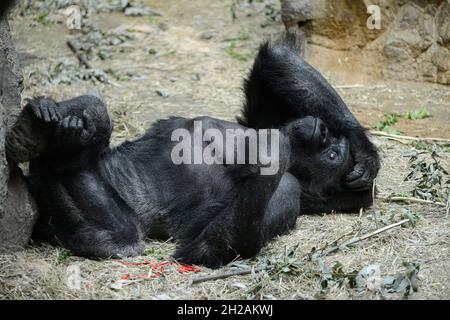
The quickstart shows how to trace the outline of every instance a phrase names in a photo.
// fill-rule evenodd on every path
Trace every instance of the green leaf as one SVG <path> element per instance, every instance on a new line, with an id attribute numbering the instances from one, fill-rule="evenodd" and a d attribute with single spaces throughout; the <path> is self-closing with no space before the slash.
<path id="1" fill-rule="evenodd" d="M 403 118 L 410 120 L 415 120 L 427 118 L 432 116 L 425 106 L 423 108 L 414 111 L 410 111 L 404 114 Z"/>

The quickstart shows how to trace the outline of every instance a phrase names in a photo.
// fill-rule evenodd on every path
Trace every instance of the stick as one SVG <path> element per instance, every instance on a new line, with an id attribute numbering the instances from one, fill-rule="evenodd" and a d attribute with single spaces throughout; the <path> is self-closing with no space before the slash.
<path id="1" fill-rule="evenodd" d="M 242 270 L 236 270 L 222 273 L 213 275 L 200 276 L 192 278 L 191 284 L 196 284 L 207 281 L 227 278 L 232 276 L 241 275 L 245 275 L 249 274 L 253 272 L 258 272 L 271 269 L 273 267 L 267 266 L 263 267 L 259 267 L 250 269 Z M 393 228 L 404 224 L 410 221 L 409 219 L 405 219 L 401 221 L 384 227 L 362 236 L 351 239 L 345 242 L 340 246 L 336 246 L 329 249 L 321 254 L 321 256 L 325 256 L 340 249 L 343 246 L 350 246 L 383 232 Z"/>
<path id="2" fill-rule="evenodd" d="M 69 40 L 67 40 L 66 43 L 67 45 L 70 49 L 76 56 L 80 62 L 81 63 L 88 69 L 91 69 L 91 66 L 85 58 L 80 54 L 78 50 L 73 43 Z"/>
<path id="3" fill-rule="evenodd" d="M 450 144 L 450 139 L 443 138 L 423 137 L 417 137 L 398 135 L 394 134 L 390 134 L 380 131 L 371 130 L 370 132 L 372 135 L 388 137 L 388 138 L 397 139 L 409 140 L 418 141 L 427 141 L 445 143 Z"/>
<path id="4" fill-rule="evenodd" d="M 436 202 L 429 200 L 422 199 L 411 197 L 406 197 L 397 196 L 393 197 L 390 197 L 382 199 L 387 202 L 410 202 L 426 204 L 434 204 L 439 206 L 446 207 L 446 204 L 441 202 Z"/>
<path id="5" fill-rule="evenodd" d="M 335 88 L 342 89 L 359 88 L 365 88 L 369 89 L 376 88 L 380 88 L 387 87 L 384 85 L 379 85 L 367 86 L 363 84 L 349 84 L 347 85 L 337 85 L 333 87 Z"/>
<path id="6" fill-rule="evenodd" d="M 88 69 L 92 69 L 92 67 L 89 63 L 85 58 L 84 55 L 83 57 L 73 43 L 69 40 L 67 40 L 66 43 L 70 49 L 76 56 L 82 65 L 83 65 Z M 107 78 L 106 78 L 104 82 L 108 84 L 110 84 L 116 87 L 123 87 L 123 86 Z"/>
<path id="7" fill-rule="evenodd" d="M 448 218 L 450 211 L 450 193 L 447 200 L 446 209 L 446 218 Z"/>
<path id="8" fill-rule="evenodd" d="M 409 219 L 405 219 L 401 221 L 384 227 L 359 237 L 354 238 L 349 240 L 345 242 L 340 246 L 336 246 L 329 249 L 322 254 L 322 256 L 325 256 L 340 249 L 340 248 L 344 246 L 346 247 L 351 246 L 366 239 L 393 228 L 404 224 L 410 221 Z"/>
<path id="9" fill-rule="evenodd" d="M 259 272 L 268 269 L 267 265 L 264 267 L 260 267 L 248 269 L 240 270 L 235 270 L 218 274 L 200 276 L 192 278 L 191 284 L 195 284 L 211 280 L 214 280 L 227 278 L 232 276 L 241 275 L 245 275 L 249 274 L 253 272 Z"/>
<path id="10" fill-rule="evenodd" d="M 115 67 L 114 70 L 119 70 L 136 69 L 145 69 L 157 71 L 163 72 L 170 71 L 174 71 L 160 68 L 147 65 L 130 65 L 128 66 L 123 66 Z"/>

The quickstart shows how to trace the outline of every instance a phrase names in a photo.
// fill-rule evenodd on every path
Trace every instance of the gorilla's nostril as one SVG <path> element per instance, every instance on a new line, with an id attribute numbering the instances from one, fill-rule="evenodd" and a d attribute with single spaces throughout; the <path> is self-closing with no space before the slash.
<path id="1" fill-rule="evenodd" d="M 320 123 L 319 127 L 320 133 L 320 141 L 323 143 L 325 143 L 327 138 L 328 132 L 328 130 L 324 123 Z"/>
<path id="2" fill-rule="evenodd" d="M 325 130 L 326 132 L 326 127 L 322 121 L 319 126 L 320 131 L 323 133 Z"/>

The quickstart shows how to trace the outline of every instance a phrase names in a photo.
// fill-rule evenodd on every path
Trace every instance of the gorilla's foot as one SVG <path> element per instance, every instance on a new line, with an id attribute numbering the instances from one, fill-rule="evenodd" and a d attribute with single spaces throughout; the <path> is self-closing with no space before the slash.
<path id="1" fill-rule="evenodd" d="M 36 98 L 31 101 L 24 108 L 11 129 L 7 134 L 6 141 L 6 153 L 9 160 L 15 163 L 20 163 L 30 161 L 35 158 L 47 148 L 50 135 L 54 126 L 62 119 L 57 105 L 53 100 L 44 98 Z"/>

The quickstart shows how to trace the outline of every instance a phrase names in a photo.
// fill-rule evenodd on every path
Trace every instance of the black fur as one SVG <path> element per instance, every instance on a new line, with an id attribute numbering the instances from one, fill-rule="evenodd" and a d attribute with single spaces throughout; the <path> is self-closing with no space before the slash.
<path id="1" fill-rule="evenodd" d="M 344 180 L 354 165 L 349 142 L 364 132 L 332 90 L 316 72 L 294 57 L 293 48 L 283 44 L 271 45 L 265 44 L 261 49 L 246 87 L 247 102 L 241 124 L 205 117 L 192 119 L 174 118 L 157 121 L 143 137 L 114 148 L 108 147 L 112 126 L 104 102 L 95 96 L 83 96 L 59 103 L 43 98 L 34 99 L 25 107 L 8 136 L 6 146 L 8 158 L 15 162 L 30 161 L 29 187 L 38 204 L 40 216 L 32 238 L 66 247 L 78 255 L 101 258 L 139 255 L 143 249 L 143 241 L 146 237 L 165 239 L 173 237 L 177 243 L 176 258 L 185 263 L 202 264 L 213 268 L 221 266 L 240 256 L 244 258 L 254 256 L 267 241 L 293 228 L 299 212 L 312 212 L 344 208 L 355 211 L 373 201 L 367 192 L 356 192 L 349 189 Z M 261 164 L 227 165 L 176 165 L 171 161 L 170 154 L 176 142 L 171 141 L 172 131 L 181 128 L 192 131 L 194 120 L 203 120 L 203 130 L 214 127 L 224 133 L 226 129 L 248 129 L 242 123 L 256 128 L 277 127 L 281 130 L 279 168 L 276 174 L 268 176 L 260 175 Z M 296 87 L 306 67 L 309 93 Z M 300 93 L 307 96 L 308 105 L 293 108 Z M 321 104 L 322 99 L 334 99 L 338 106 Z M 258 93 L 267 99 L 259 100 Z"/>
<path id="2" fill-rule="evenodd" d="M 242 113 L 238 119 L 239 123 L 248 127 L 256 128 L 281 127 L 290 121 L 307 116 L 317 117 L 323 120 L 332 133 L 345 136 L 350 142 L 351 148 L 355 163 L 354 168 L 347 176 L 346 183 L 349 191 L 366 191 L 366 197 L 370 199 L 371 188 L 380 166 L 377 150 L 367 137 L 364 130 L 337 93 L 320 73 L 301 58 L 297 53 L 301 50 L 298 36 L 294 33 L 287 33 L 283 40 L 273 43 L 266 42 L 262 44 L 251 71 L 244 85 L 246 100 Z M 344 210 L 351 209 L 343 206 L 334 209 Z"/>
<path id="3" fill-rule="evenodd" d="M 0 19 L 12 6 L 17 3 L 19 1 L 13 0 L 2 0 L 0 4 Z"/>

